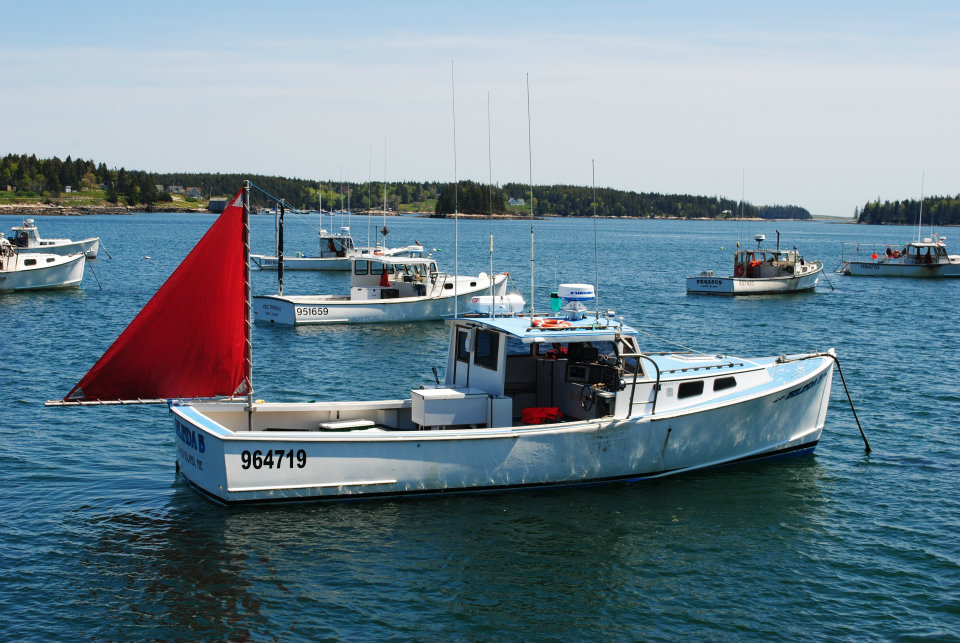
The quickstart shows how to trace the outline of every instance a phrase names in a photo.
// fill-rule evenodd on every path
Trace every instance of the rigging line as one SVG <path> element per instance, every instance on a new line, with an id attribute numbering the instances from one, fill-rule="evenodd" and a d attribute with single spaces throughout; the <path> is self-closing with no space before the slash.
<path id="1" fill-rule="evenodd" d="M 712 354 L 710 353 L 686 346 L 679 343 L 656 335 L 647 331 L 637 328 L 634 329 L 638 332 L 646 335 L 650 337 L 681 348 L 687 351 L 707 355 Z"/>
<path id="2" fill-rule="evenodd" d="M 303 218 L 304 222 L 312 227 L 319 232 L 323 230 L 323 228 L 317 226 L 309 220 L 307 213 L 291 206 L 282 199 L 277 197 L 255 184 L 251 183 L 251 187 L 254 188 L 268 198 L 276 202 L 277 204 L 284 203 L 287 212 L 299 215 Z"/>

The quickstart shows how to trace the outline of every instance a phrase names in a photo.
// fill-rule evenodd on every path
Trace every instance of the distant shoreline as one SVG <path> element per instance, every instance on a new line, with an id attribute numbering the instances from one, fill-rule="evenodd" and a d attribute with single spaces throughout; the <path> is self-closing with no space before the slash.
<path id="1" fill-rule="evenodd" d="M 26 217 L 43 216 L 127 215 L 142 213 L 198 214 L 219 214 L 204 208 L 173 208 L 156 205 L 147 206 L 99 205 L 73 205 L 38 203 L 9 203 L 0 205 L 0 215 L 6 215 Z M 774 222 L 779 221 L 824 221 L 838 223 L 858 223 L 854 220 L 832 219 L 798 219 L 726 218 L 659 216 L 607 216 L 598 218 L 625 220 L 728 221 Z M 440 216 L 426 212 L 398 212 L 390 211 L 385 216 L 400 216 L 407 215 L 425 218 L 454 219 L 454 215 L 448 214 Z M 506 213 L 492 214 L 495 220 L 522 220 L 529 219 L 529 215 Z M 567 217 L 546 213 L 534 215 L 536 220 L 572 218 L 591 218 L 590 214 L 579 217 Z M 465 219 L 488 219 L 492 215 L 460 213 L 459 217 Z M 384 216 L 383 212 L 353 212 L 350 216 Z M 264 216 L 258 212 L 255 216 Z"/>

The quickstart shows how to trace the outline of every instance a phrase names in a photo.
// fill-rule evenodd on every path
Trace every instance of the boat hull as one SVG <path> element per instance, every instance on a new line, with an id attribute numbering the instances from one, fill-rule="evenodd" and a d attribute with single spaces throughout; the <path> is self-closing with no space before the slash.
<path id="1" fill-rule="evenodd" d="M 855 276 L 899 277 L 928 278 L 960 277 L 960 262 L 953 261 L 930 264 L 903 263 L 899 262 L 857 261 L 845 261 L 840 270 L 843 274 Z"/>
<path id="2" fill-rule="evenodd" d="M 77 241 L 42 240 L 39 245 L 33 245 L 19 248 L 20 254 L 53 254 L 63 256 L 67 256 L 82 253 L 88 258 L 95 259 L 99 250 L 100 242 L 100 238 L 90 238 Z"/>
<path id="3" fill-rule="evenodd" d="M 256 404 L 251 417 L 244 402 L 171 405 L 176 433 L 178 471 L 192 486 L 221 503 L 322 500 L 482 491 L 640 480 L 760 459 L 812 451 L 820 438 L 826 417 L 832 377 L 832 361 L 822 355 L 773 379 L 772 384 L 733 400 L 661 413 L 541 425 L 498 428 L 411 430 L 360 429 L 344 432 L 315 430 L 325 418 L 394 417 L 409 410 L 410 400 L 314 404 Z M 269 431 L 269 427 L 298 425 L 301 430 Z M 249 420 L 254 430 L 244 430 Z"/>
<path id="4" fill-rule="evenodd" d="M 813 290 L 817 285 L 822 270 L 822 266 L 815 271 L 799 276 L 768 278 L 749 278 L 704 276 L 688 277 L 686 281 L 687 292 L 693 294 L 744 295 L 778 294 Z"/>
<path id="5" fill-rule="evenodd" d="M 19 257 L 4 260 L 4 265 L 0 273 L 0 292 L 60 289 L 78 288 L 82 280 L 86 257 L 82 254 L 65 257 L 53 254 L 21 253 Z M 27 264 L 36 261 L 31 265 Z"/>
<path id="6" fill-rule="evenodd" d="M 329 296 L 286 296 L 274 295 L 253 296 L 252 301 L 254 321 L 287 325 L 355 323 L 377 323 L 440 320 L 453 317 L 457 309 L 465 311 L 472 298 L 478 294 L 489 294 L 490 286 L 489 278 L 474 278 L 476 286 L 460 289 L 456 299 L 445 290 L 438 296 L 409 297 L 392 299 L 351 300 Z M 507 279 L 505 273 L 494 277 L 495 296 L 502 296 L 506 293 Z"/>
<path id="7" fill-rule="evenodd" d="M 284 270 L 317 271 L 349 271 L 351 266 L 350 259 L 346 257 L 308 257 L 284 256 Z M 278 258 L 262 255 L 251 255 L 251 261 L 258 269 L 266 271 L 278 271 Z"/>

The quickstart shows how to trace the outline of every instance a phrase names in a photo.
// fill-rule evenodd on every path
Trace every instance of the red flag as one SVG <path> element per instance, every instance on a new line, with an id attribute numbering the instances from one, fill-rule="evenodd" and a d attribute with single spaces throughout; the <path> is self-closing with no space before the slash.
<path id="1" fill-rule="evenodd" d="M 244 243 L 244 226 L 241 190 L 179 266 L 106 352 L 63 400 L 70 401 L 155 399 L 229 396 L 246 392 L 247 262 Z"/>

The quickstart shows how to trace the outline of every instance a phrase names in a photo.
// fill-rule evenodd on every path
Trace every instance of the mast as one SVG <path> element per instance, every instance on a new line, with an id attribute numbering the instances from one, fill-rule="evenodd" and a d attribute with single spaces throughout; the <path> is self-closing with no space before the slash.
<path id="1" fill-rule="evenodd" d="M 531 295 L 530 299 L 531 313 L 531 321 L 535 314 L 535 306 L 534 289 L 535 285 L 534 224 L 534 205 L 532 175 L 532 138 L 531 129 L 530 106 L 529 73 L 527 73 L 526 79 L 528 122 L 528 148 L 529 170 L 530 202 L 530 252 L 531 270 L 530 274 L 531 286 Z"/>
<path id="2" fill-rule="evenodd" d="M 243 185 L 242 214 L 243 238 L 244 250 L 243 254 L 244 262 L 245 288 L 246 335 L 245 344 L 245 355 L 247 370 L 246 376 L 247 382 L 247 394 L 248 428 L 252 428 L 253 392 L 252 330 L 253 324 L 252 301 L 252 289 L 250 259 L 250 180 L 245 180 Z"/>
<path id="3" fill-rule="evenodd" d="M 279 223 L 278 230 L 278 244 L 277 248 L 278 270 L 278 294 L 283 295 L 284 244 L 283 233 L 285 206 L 284 200 L 279 203 L 279 210 L 278 219 Z"/>

